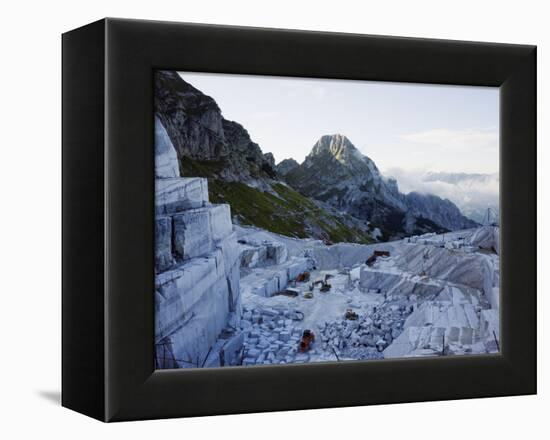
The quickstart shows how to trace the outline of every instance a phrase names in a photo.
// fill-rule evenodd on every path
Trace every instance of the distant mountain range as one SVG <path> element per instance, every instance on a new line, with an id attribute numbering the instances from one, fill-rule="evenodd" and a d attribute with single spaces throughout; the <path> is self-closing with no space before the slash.
<path id="1" fill-rule="evenodd" d="M 499 173 L 466 173 L 432 172 L 413 171 L 393 168 L 386 172 L 397 178 L 400 186 L 404 192 L 416 191 L 424 193 L 431 193 L 450 200 L 459 208 L 464 215 L 479 223 L 486 221 L 488 208 L 493 215 L 498 215 L 499 207 Z"/>
<path id="2" fill-rule="evenodd" d="M 457 206 L 450 201 L 431 194 L 411 193 L 405 195 L 399 191 L 396 180 L 382 176 L 375 163 L 363 154 L 343 135 L 327 135 L 320 138 L 302 164 L 288 158 L 276 166 L 272 153 L 263 153 L 259 145 L 253 142 L 245 128 L 237 122 L 225 120 L 216 101 L 182 79 L 177 72 L 161 71 L 155 76 L 155 111 L 177 151 L 181 175 L 186 176 L 208 177 L 210 197 L 214 203 L 226 202 L 230 204 L 234 220 L 243 224 L 249 224 L 289 236 L 319 238 L 330 241 L 370 242 L 377 238 L 388 239 L 426 232 L 439 232 L 474 227 L 476 223 L 462 215 Z"/>
<path id="3" fill-rule="evenodd" d="M 486 174 L 476 173 L 457 173 L 431 172 L 424 175 L 423 181 L 428 183 L 435 184 L 444 183 L 449 185 L 445 193 L 461 210 L 466 215 L 479 223 L 484 223 L 487 219 L 487 212 L 489 208 L 491 215 L 498 217 L 499 207 L 499 173 L 490 173 Z"/>
<path id="4" fill-rule="evenodd" d="M 406 195 L 400 192 L 395 179 L 384 177 L 371 159 L 361 153 L 346 136 L 335 134 L 321 137 L 302 164 L 289 167 L 289 163 L 281 163 L 277 170 L 291 186 L 305 195 L 322 201 L 362 219 L 368 219 L 381 228 L 386 236 L 397 236 L 423 232 L 454 230 L 475 227 L 476 223 L 462 215 L 459 209 L 450 201 L 431 194 L 424 194 L 413 192 Z"/>

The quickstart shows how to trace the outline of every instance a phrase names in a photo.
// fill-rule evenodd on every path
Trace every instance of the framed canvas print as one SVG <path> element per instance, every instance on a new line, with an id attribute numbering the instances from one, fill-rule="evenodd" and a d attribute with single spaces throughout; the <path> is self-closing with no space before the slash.
<path id="1" fill-rule="evenodd" d="M 527 394 L 536 393 L 536 207 L 536 50 L 534 46 L 449 41 L 113 19 L 106 19 L 63 34 L 63 405 L 104 421 L 111 421 Z"/>

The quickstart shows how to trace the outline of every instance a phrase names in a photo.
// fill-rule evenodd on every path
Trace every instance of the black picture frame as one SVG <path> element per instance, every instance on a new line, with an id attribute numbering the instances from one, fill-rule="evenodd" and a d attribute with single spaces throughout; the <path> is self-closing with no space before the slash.
<path id="1" fill-rule="evenodd" d="M 63 182 L 62 405 L 103 421 L 113 421 L 236 413 L 529 394 L 536 393 L 536 46 L 437 40 L 114 19 L 104 19 L 62 35 L 63 63 Z M 153 75 L 154 69 L 423 83 L 500 86 L 501 200 L 501 354 L 298 365 L 154 371 L 154 192 Z"/>

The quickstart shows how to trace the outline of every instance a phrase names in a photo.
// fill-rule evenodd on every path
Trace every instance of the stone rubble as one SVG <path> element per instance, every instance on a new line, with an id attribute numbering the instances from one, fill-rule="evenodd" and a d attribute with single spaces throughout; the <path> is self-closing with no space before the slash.
<path id="1" fill-rule="evenodd" d="M 245 305 L 240 325 L 245 337 L 242 365 L 275 364 L 296 363 L 309 361 L 310 355 L 306 353 L 299 353 L 298 346 L 304 328 L 300 325 L 304 315 L 290 309 L 274 308 L 256 308 L 248 309 Z"/>

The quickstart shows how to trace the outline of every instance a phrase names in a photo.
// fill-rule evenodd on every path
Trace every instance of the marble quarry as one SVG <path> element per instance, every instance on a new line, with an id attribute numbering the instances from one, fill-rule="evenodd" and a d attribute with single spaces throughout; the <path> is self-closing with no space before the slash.
<path id="1" fill-rule="evenodd" d="M 191 368 L 245 365 L 255 365 L 413 357 L 495 353 L 499 351 L 500 330 L 499 323 L 499 231 L 497 226 L 485 226 L 442 234 L 430 233 L 390 242 L 365 245 L 350 243 L 326 244 L 319 240 L 284 237 L 261 229 L 232 225 L 230 205 L 209 203 L 207 179 L 192 177 L 180 177 L 177 156 L 160 121 L 156 120 L 156 245 L 155 249 L 156 349 L 157 368 Z M 305 329 L 314 333 L 315 339 L 305 351 L 299 347 Z"/>

